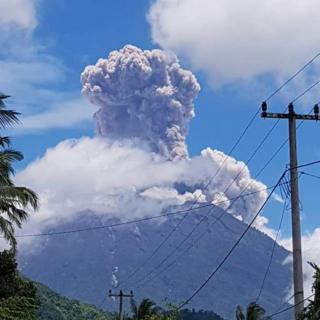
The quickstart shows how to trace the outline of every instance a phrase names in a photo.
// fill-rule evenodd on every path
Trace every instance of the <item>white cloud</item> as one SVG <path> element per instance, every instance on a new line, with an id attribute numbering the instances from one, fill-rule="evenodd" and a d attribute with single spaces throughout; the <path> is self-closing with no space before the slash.
<path id="1" fill-rule="evenodd" d="M 313 282 L 313 277 L 314 271 L 307 262 L 312 262 L 320 266 L 320 249 L 319 245 L 320 241 L 320 228 L 317 228 L 312 232 L 302 236 L 302 254 L 303 260 L 304 280 L 304 284 L 305 296 L 309 296 L 311 294 L 311 290 Z M 290 238 L 280 240 L 280 244 L 292 252 L 292 239 Z M 292 263 L 292 257 L 286 261 L 288 263 Z"/>
<path id="2" fill-rule="evenodd" d="M 34 40 L 32 32 L 37 25 L 37 0 L 0 0 L 0 44 L 2 49 L 0 55 L 0 91 L 12 96 L 7 102 L 9 107 L 16 110 L 22 114 L 21 118 L 23 125 L 14 130 L 13 134 L 28 131 L 38 133 L 51 128 L 66 128 L 76 126 L 92 118 L 94 110 L 81 96 L 80 92 L 69 90 L 66 86 L 66 76 L 67 70 L 63 63 L 49 54 Z"/>
<path id="3" fill-rule="evenodd" d="M 92 119 L 92 108 L 87 101 L 83 98 L 76 97 L 73 99 L 69 99 L 66 101 L 59 102 L 55 105 L 51 104 L 48 111 L 42 112 L 24 117 L 21 118 L 22 127 L 17 128 L 16 132 L 24 133 L 27 131 L 38 132 L 38 130 L 44 130 L 52 128 L 67 128 L 75 126 Z"/>
<path id="4" fill-rule="evenodd" d="M 283 204 L 284 202 L 284 201 L 283 197 L 275 192 L 274 191 L 272 198 L 273 196 L 273 198 L 275 201 Z"/>
<path id="5" fill-rule="evenodd" d="M 268 226 L 269 220 L 267 217 L 260 215 L 259 215 L 255 221 L 253 225 L 253 227 L 264 233 L 270 237 L 275 240 L 277 237 L 277 231 L 273 229 Z"/>
<path id="6" fill-rule="evenodd" d="M 58 83 L 64 83 L 65 79 L 65 68 L 56 60 L 50 57 L 38 55 L 32 59 L 25 61 L 18 60 L 14 61 L 0 60 L 0 67 L 1 71 L 0 80 L 0 91 L 4 92 L 12 96 L 7 102 L 8 106 L 18 111 L 22 114 L 20 118 L 23 125 L 13 129 L 13 133 L 22 133 L 28 131 L 35 133 L 39 133 L 43 130 L 53 128 L 66 128 L 76 126 L 85 121 L 91 120 L 95 109 L 83 98 L 79 92 L 66 91 L 51 88 L 51 85 L 55 86 Z"/>
<path id="7" fill-rule="evenodd" d="M 320 240 L 320 228 L 317 228 L 311 233 L 302 237 L 302 243 L 304 263 L 304 269 L 305 279 L 304 277 L 306 294 L 311 294 L 311 289 L 313 281 L 313 278 L 312 278 L 314 271 L 307 263 L 307 262 L 311 262 L 316 263 L 319 267 L 320 265 L 320 246 L 319 248 Z"/>
<path id="8" fill-rule="evenodd" d="M 36 13 L 36 0 L 0 0 L 0 27 L 6 27 L 4 28 L 12 27 L 16 27 L 27 30 L 31 30 L 35 28 L 37 24 Z"/>
<path id="9" fill-rule="evenodd" d="M 207 73 L 215 85 L 241 79 L 249 79 L 267 73 L 287 74 L 295 70 L 319 50 L 320 35 L 317 31 L 320 27 L 320 21 L 317 14 L 320 3 L 316 0 L 274 0 L 266 1 L 246 0 L 242 1 L 228 0 L 156 0 L 151 7 L 148 17 L 151 25 L 153 40 L 161 46 L 174 51 L 189 58 L 193 66 Z"/>
<path id="10" fill-rule="evenodd" d="M 249 183 L 251 192 L 264 189 L 264 185 L 252 179 L 246 167 L 228 192 L 222 193 L 243 167 L 243 163 L 228 157 L 225 163 L 224 168 L 212 183 L 208 189 L 204 187 L 209 179 L 216 171 L 226 155 L 215 150 L 207 149 L 199 156 L 178 161 L 168 161 L 147 149 L 141 149 L 141 142 L 125 141 L 112 143 L 98 138 L 83 138 L 79 140 L 69 140 L 61 142 L 54 148 L 48 150 L 44 156 L 31 164 L 16 176 L 16 184 L 21 185 L 26 185 L 39 193 L 41 204 L 40 212 L 32 215 L 30 220 L 24 227 L 23 233 L 44 231 L 47 227 L 59 225 L 66 221 L 74 219 L 81 211 L 92 210 L 97 214 L 109 217 L 116 216 L 121 219 L 132 219 L 138 217 L 159 214 L 163 209 L 173 205 L 181 205 L 189 201 L 199 200 L 199 202 L 223 200 L 227 202 L 238 195 Z M 242 216 L 244 220 L 248 220 L 258 209 L 267 196 L 267 192 L 263 191 L 235 202 L 231 209 L 232 213 Z"/>

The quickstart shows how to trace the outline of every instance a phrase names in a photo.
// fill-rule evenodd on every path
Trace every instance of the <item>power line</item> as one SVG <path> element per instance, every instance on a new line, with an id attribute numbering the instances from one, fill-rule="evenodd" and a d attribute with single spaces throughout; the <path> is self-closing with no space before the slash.
<path id="1" fill-rule="evenodd" d="M 281 182 L 286 172 L 287 171 L 285 171 L 278 180 L 276 184 L 272 190 L 271 191 L 267 198 L 263 203 L 260 208 L 239 238 L 225 256 L 219 264 L 211 273 L 207 278 L 194 292 L 185 302 L 178 307 L 178 309 L 180 309 L 185 305 L 189 303 L 208 283 L 214 276 L 222 267 L 239 244 L 246 234 L 250 229 L 254 222 L 261 212 L 271 197 L 274 192 Z"/>
<path id="2" fill-rule="evenodd" d="M 144 267 L 159 251 L 163 246 L 171 237 L 174 233 L 182 224 L 187 216 L 186 214 L 177 224 L 167 235 L 151 254 L 151 255 L 144 260 L 132 273 L 128 275 L 121 284 L 123 284 L 128 281 Z M 260 111 L 260 107 L 252 117 L 249 121 L 245 128 L 236 141 L 231 149 L 225 157 L 219 167 L 215 173 L 209 180 L 207 184 L 205 185 L 204 190 L 208 190 L 207 189 L 215 178 L 216 178 L 221 171 L 225 164 L 228 158 L 228 155 L 230 156 L 234 151 L 240 143 L 243 138 L 249 129 L 252 125 L 254 121 L 257 117 Z M 200 196 L 200 194 L 192 206 L 197 202 Z M 117 285 L 120 286 L 120 283 Z"/>
<path id="3" fill-rule="evenodd" d="M 151 220 L 169 216 L 178 215 L 183 213 L 190 212 L 203 208 L 210 207 L 214 206 L 218 204 L 222 204 L 230 201 L 230 199 L 226 200 L 223 200 L 214 204 L 208 204 L 202 205 L 192 209 L 191 208 L 184 210 L 170 212 L 154 216 L 138 219 L 132 220 L 111 224 L 98 226 L 88 227 L 77 229 L 53 232 L 40 233 L 30 234 L 24 234 L 16 235 L 17 238 L 35 237 L 48 236 L 52 236 L 70 234 L 82 232 L 91 231 L 108 228 L 111 228 L 126 225 L 138 223 Z M 273 188 L 273 186 L 265 188 L 239 196 L 231 199 L 231 200 L 248 197 L 248 196 L 263 192 Z"/>
<path id="4" fill-rule="evenodd" d="M 320 162 L 320 160 L 316 160 L 316 161 L 311 162 L 296 166 L 296 167 L 294 168 L 299 169 L 310 166 L 317 164 L 319 164 Z M 293 169 L 292 167 L 291 169 Z"/>
<path id="5" fill-rule="evenodd" d="M 136 283 L 142 282 L 146 279 L 165 262 L 173 255 L 175 251 L 179 249 L 191 236 L 198 227 L 205 219 L 205 217 L 211 215 L 211 210 L 212 212 L 213 207 L 211 207 L 204 218 L 200 220 L 171 253 L 168 255 L 158 264 L 141 279 Z M 251 156 L 244 165 L 243 167 L 224 192 L 224 193 L 228 191 L 232 185 L 246 167 L 249 162 L 262 146 L 267 139 L 275 128 L 276 124 L 275 123 L 269 131 L 265 136 Z M 266 168 L 285 145 L 289 141 L 286 139 L 282 145 L 276 151 L 259 172 L 254 177 L 256 180 L 259 176 Z M 217 223 L 224 216 L 225 212 L 221 212 L 223 213 L 218 217 L 215 220 L 210 226 L 211 227 Z M 240 196 L 250 187 L 251 183 L 248 183 L 246 187 L 241 191 Z M 196 241 L 198 242 L 205 234 L 203 233 Z M 191 246 L 185 251 L 185 253 L 189 251 L 193 246 Z M 231 206 L 236 201 L 232 201 L 230 205 Z M 174 263 L 169 264 L 172 266 Z M 160 274 L 164 272 L 160 271 Z M 156 277 L 152 277 L 153 280 Z"/>
<path id="6" fill-rule="evenodd" d="M 286 211 L 287 200 L 286 198 L 283 204 L 283 207 L 281 216 L 278 228 L 275 239 L 274 239 L 272 248 L 269 261 L 263 279 L 257 296 L 255 301 L 258 302 L 260 298 L 268 275 L 270 271 L 276 247 L 278 238 L 280 234 L 280 232 L 282 225 L 285 211 Z"/>
<path id="7" fill-rule="evenodd" d="M 155 267 L 150 271 L 141 279 L 137 281 L 138 285 L 137 288 L 142 287 L 140 286 L 148 280 L 151 281 L 161 275 L 165 271 L 172 267 L 181 257 L 192 249 L 196 243 L 197 243 L 205 236 L 206 232 L 203 232 L 195 241 L 191 246 L 187 247 L 175 260 L 162 270 L 158 273 L 148 279 L 149 276 L 163 264 L 163 260 Z M 283 142 L 277 150 L 273 154 L 270 158 L 254 177 L 256 180 L 261 174 L 269 165 L 280 152 L 288 142 L 288 138 L 283 141 Z M 222 218 L 226 212 L 222 212 L 220 216 L 215 219 L 213 223 L 209 224 L 209 228 L 213 226 L 218 222 L 222 222 Z M 239 195 L 240 197 L 244 193 L 251 184 L 250 182 L 242 191 Z M 286 181 L 283 185 L 284 188 L 288 188 L 289 181 L 285 180 Z M 297 127 L 297 131 L 300 128 L 305 120 L 302 120 Z M 190 237 L 194 230 L 190 230 L 192 231 L 185 237 Z M 175 248 L 177 249 L 181 247 L 181 243 Z M 210 209 L 206 216 L 212 211 Z M 313 107 L 309 113 L 309 114 L 313 111 Z M 196 227 L 202 222 L 200 221 Z M 168 260 L 166 257 L 164 262 Z M 185 242 L 184 240 L 181 242 Z"/>
<path id="8" fill-rule="evenodd" d="M 303 175 L 304 175 L 312 177 L 318 179 L 320 179 L 320 176 L 312 174 L 302 171 L 303 172 L 299 172 Z"/>
<path id="9" fill-rule="evenodd" d="M 273 97 L 280 91 L 290 82 L 295 78 L 301 73 L 310 65 L 320 56 L 320 52 L 318 53 L 304 65 L 295 73 L 289 78 L 279 87 L 271 94 L 263 101 L 267 102 Z"/>
<path id="10" fill-rule="evenodd" d="M 257 218 L 269 200 L 276 189 L 280 184 L 288 170 L 292 170 L 294 168 L 290 168 L 285 170 L 268 196 L 256 214 L 248 225 L 244 231 L 232 247 L 220 263 L 200 286 L 184 303 L 180 305 L 178 309 L 180 309 L 191 301 L 208 283 L 214 276 L 222 267 L 239 244 L 246 234 L 250 229 L 254 222 Z M 297 166 L 296 169 L 309 166 L 320 163 L 320 159 L 316 161 L 311 162 L 301 165 Z"/>
<path id="11" fill-rule="evenodd" d="M 320 80 L 317 81 L 310 86 L 304 91 L 293 99 L 291 102 L 291 103 L 295 103 L 297 101 L 301 98 L 307 93 L 315 87 L 320 83 Z"/>
<path id="12" fill-rule="evenodd" d="M 311 295 L 303 300 L 304 301 L 300 301 L 300 303 L 295 304 L 282 310 L 267 316 L 266 319 L 275 317 L 276 316 L 283 313 L 295 308 L 297 305 L 301 304 L 310 299 L 314 296 L 316 295 L 314 294 Z"/>
<path id="13" fill-rule="evenodd" d="M 132 272 L 122 283 L 126 282 L 129 280 L 147 264 L 157 253 L 170 238 L 173 234 L 180 226 L 183 223 L 187 216 L 185 215 L 178 223 L 169 233 L 147 259 Z M 263 145 L 280 121 L 279 118 L 263 139 L 254 152 L 244 165 L 243 170 L 240 171 L 231 184 L 232 185 L 251 160 L 255 157 L 256 154 Z M 231 155 L 243 138 L 253 123 L 260 111 L 260 107 L 258 109 L 250 120 L 245 128 L 231 149 L 228 155 Z M 320 53 L 313 58 L 304 66 L 300 69 L 279 88 L 264 101 L 266 102 L 269 100 L 286 85 L 305 69 L 309 65 L 320 55 Z M 203 190 L 206 190 L 212 182 L 215 177 L 219 174 L 223 167 L 227 159 L 227 155 L 226 155 L 222 163 L 219 168 L 214 175 L 209 181 Z M 198 197 L 195 201 L 195 204 L 198 200 Z"/>
<path id="14" fill-rule="evenodd" d="M 281 304 L 276 310 L 274 313 L 276 313 L 282 309 L 282 307 L 283 307 L 288 304 L 289 304 L 289 303 L 295 296 L 295 294 L 293 294 L 282 303 Z"/>
<path id="15" fill-rule="evenodd" d="M 180 248 L 186 240 L 188 240 L 193 233 L 196 229 L 205 219 L 211 213 L 212 207 L 208 212 L 194 227 L 172 252 L 168 255 L 157 265 L 150 271 L 141 279 L 136 282 L 144 283 L 150 275 L 162 265 L 166 261 L 172 256 L 174 252 Z M 266 168 L 280 151 L 285 145 L 288 142 L 288 138 L 276 151 L 259 172 L 255 175 L 254 179 L 257 179 L 259 176 Z M 189 251 L 194 247 L 194 244 L 199 242 L 205 235 L 206 232 L 204 232 L 196 239 L 195 243 L 188 247 L 185 251 L 174 260 L 174 263 L 170 264 L 170 268 L 173 264 L 179 260 L 179 258 Z M 213 223 L 208 226 L 213 227 L 217 222 L 221 222 L 223 217 L 226 212 L 224 210 L 221 215 L 216 218 Z M 152 280 L 158 276 L 163 273 L 163 271 L 168 269 L 168 266 L 150 279 L 148 280 Z M 240 196 L 250 187 L 251 183 L 248 183 L 246 187 L 243 189 L 239 195 Z M 238 199 L 232 200 L 230 206 Z M 232 185 L 229 185 L 229 189 L 230 187 Z M 137 288 L 141 286 L 140 284 Z M 288 183 L 290 182 L 285 182 Z"/>
<path id="16" fill-rule="evenodd" d="M 280 120 L 278 120 L 269 130 L 265 135 L 262 140 L 258 145 L 249 158 L 243 165 L 242 167 L 234 178 L 224 191 L 223 193 L 227 192 L 239 177 L 244 170 L 245 170 L 247 166 L 257 154 L 271 134 L 276 127 Z M 206 218 L 202 218 L 194 227 L 174 249 L 158 264 L 150 271 L 138 282 L 142 281 L 165 263 L 174 253 L 176 251 L 187 241 L 194 232 L 201 224 Z M 154 251 L 151 256 L 147 260 L 147 262 L 151 260 L 159 250 L 162 246 L 168 239 L 166 237 L 157 248 L 155 253 Z M 126 278 L 124 282 L 130 279 L 135 274 L 139 271 L 135 269 L 134 274 L 133 274 Z M 211 207 L 205 216 L 208 216 L 215 207 Z M 242 190 L 241 194 L 250 186 L 250 182 L 246 187 L 246 188 Z M 170 237 L 177 228 L 174 228 L 169 235 Z M 139 270 L 143 268 L 146 262 L 139 267 Z M 223 216 L 224 212 L 223 213 L 219 219 Z M 180 226 L 180 224 L 177 225 Z"/>

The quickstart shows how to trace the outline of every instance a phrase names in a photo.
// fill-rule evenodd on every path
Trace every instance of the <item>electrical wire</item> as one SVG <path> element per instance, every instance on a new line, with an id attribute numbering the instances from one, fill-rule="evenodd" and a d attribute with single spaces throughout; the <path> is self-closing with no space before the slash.
<path id="1" fill-rule="evenodd" d="M 251 221 L 246 227 L 242 234 L 241 235 L 228 252 L 224 257 L 217 267 L 214 269 L 206 279 L 194 292 L 188 299 L 178 307 L 178 311 L 179 310 L 184 306 L 190 302 L 209 282 L 222 267 L 237 247 L 246 234 L 250 229 L 254 222 L 260 214 L 263 209 L 269 200 L 276 189 L 282 181 L 284 174 L 285 176 L 286 170 L 280 177 L 277 182 L 273 189 L 271 191 L 266 199 L 263 203 L 260 208 Z"/>
<path id="2" fill-rule="evenodd" d="M 124 280 L 121 284 L 122 284 L 128 281 L 148 263 L 158 252 L 177 230 L 184 221 L 187 216 L 185 215 L 163 240 L 147 259 L 146 259 L 126 278 Z M 315 60 L 320 56 L 320 52 L 310 60 L 301 68 L 286 81 L 277 89 L 270 95 L 265 99 L 265 102 L 269 101 L 275 95 L 284 87 L 297 76 L 307 67 Z M 239 144 L 249 129 L 260 112 L 260 107 L 258 109 L 250 120 L 240 136 L 239 137 L 236 142 L 231 149 L 228 155 L 231 155 L 236 148 Z M 248 164 L 262 146 L 268 137 L 278 124 L 280 120 L 279 118 L 271 129 L 269 134 L 265 137 L 261 145 L 257 149 L 256 151 L 248 161 Z M 227 155 L 221 165 L 214 175 L 209 181 L 205 187 L 205 191 L 209 186 L 213 180 L 219 173 L 223 167 L 227 159 Z M 196 198 L 195 203 L 199 200 Z M 242 173 L 240 171 L 239 175 Z"/>
<path id="3" fill-rule="evenodd" d="M 243 171 L 247 168 L 248 165 L 253 159 L 262 147 L 273 131 L 279 123 L 281 119 L 278 119 L 265 135 L 248 159 L 243 165 L 242 167 L 234 178 L 224 191 L 224 195 L 229 190 L 239 177 Z M 171 252 L 154 267 L 145 275 L 142 279 L 138 280 L 138 283 L 142 281 L 149 276 L 166 262 L 176 251 L 180 249 L 185 242 L 190 238 L 195 231 L 203 222 L 206 218 L 200 219 L 194 227 Z M 211 207 L 205 216 L 211 215 L 211 211 L 216 207 Z M 240 194 L 247 190 L 251 183 L 249 183 L 242 191 Z M 150 261 L 155 255 L 158 251 L 152 253 L 152 257 L 147 260 Z M 124 282 L 127 282 L 132 276 L 126 278 Z M 138 269 L 142 269 L 146 264 L 144 264 Z M 165 238 L 161 245 L 168 240 Z M 224 211 L 221 216 L 220 219 L 224 215 Z M 133 274 L 135 274 L 139 271 L 137 271 Z M 172 233 L 168 234 L 171 236 Z M 173 231 L 177 230 L 175 228 Z M 158 245 L 157 249 L 160 247 Z"/>
<path id="4" fill-rule="evenodd" d="M 148 279 L 148 275 L 149 277 L 156 269 L 164 263 L 161 263 L 157 266 L 143 278 L 136 283 L 139 283 L 136 289 L 140 288 L 144 283 L 149 282 L 158 277 L 165 271 L 166 271 L 174 265 L 182 256 L 186 254 L 207 234 L 208 230 L 199 235 L 193 242 L 193 243 L 178 255 L 173 262 L 158 273 Z M 222 214 L 221 214 L 217 217 L 216 217 L 214 221 L 208 225 L 208 229 L 213 227 L 217 222 L 221 223 L 226 227 L 223 223 L 222 219 L 226 212 L 222 210 Z M 247 190 L 251 184 L 250 182 L 242 191 L 239 195 L 240 196 L 241 196 L 243 192 Z M 284 181 L 286 182 L 280 184 L 280 186 L 284 187 L 285 185 L 287 188 L 288 181 Z M 198 223 L 191 231 L 188 235 L 193 232 L 195 228 L 199 223 L 198 221 Z M 253 178 L 258 178 L 258 174 Z M 179 248 L 180 248 L 182 243 L 180 243 Z M 260 171 L 259 174 L 261 173 Z M 205 217 L 208 215 L 204 216 Z"/>
<path id="5" fill-rule="evenodd" d="M 312 177 L 318 179 L 320 179 L 320 176 L 319 176 L 312 174 L 302 171 L 303 172 L 299 172 L 303 175 L 304 175 Z"/>
<path id="6" fill-rule="evenodd" d="M 123 281 L 118 283 L 118 287 L 122 285 L 128 281 L 135 275 L 147 264 L 148 264 L 164 245 L 178 229 L 186 219 L 187 215 L 185 215 L 167 235 L 148 257 L 137 267 L 135 268 L 133 272 L 128 275 Z M 207 190 L 212 182 L 218 175 L 221 171 L 225 164 L 228 158 L 234 151 L 240 143 L 243 138 L 257 117 L 260 111 L 259 107 L 255 114 L 251 118 L 245 128 L 240 135 L 234 144 L 231 149 L 225 157 L 213 176 L 209 180 L 207 184 L 205 185 L 204 190 Z M 200 195 L 195 199 L 195 202 L 191 206 L 192 209 L 199 199 Z"/>
<path id="7" fill-rule="evenodd" d="M 263 291 L 267 277 L 270 271 L 274 255 L 277 243 L 278 238 L 280 234 L 280 232 L 282 225 L 284 217 L 284 214 L 286 210 L 286 203 L 288 199 L 287 198 L 284 200 L 282 212 L 278 228 L 275 239 L 273 240 L 273 244 L 271 252 L 270 257 L 264 276 L 257 296 L 255 301 L 258 303 Z"/>
<path id="8" fill-rule="evenodd" d="M 304 65 L 295 73 L 289 78 L 278 88 L 265 99 L 264 101 L 267 102 L 279 92 L 290 82 L 295 78 L 301 73 L 310 65 L 320 56 L 320 52 L 318 53 Z"/>
<path id="9" fill-rule="evenodd" d="M 312 89 L 318 85 L 319 85 L 320 81 L 319 79 L 318 81 L 317 81 L 310 86 L 304 91 L 293 99 L 291 102 L 292 103 L 294 103 L 300 99 L 307 93 L 312 90 Z"/>
<path id="10" fill-rule="evenodd" d="M 293 294 L 282 303 L 281 304 L 276 310 L 276 311 L 273 312 L 276 313 L 282 309 L 285 305 L 289 304 L 289 303 L 297 294 L 298 293 L 294 294 Z"/>
<path id="11" fill-rule="evenodd" d="M 17 238 L 37 237 L 48 236 L 53 236 L 70 234 L 82 232 L 93 231 L 101 229 L 112 228 L 121 226 L 126 225 L 138 223 L 151 220 L 169 216 L 178 215 L 183 213 L 190 212 L 203 208 L 214 206 L 215 205 L 210 203 L 196 207 L 191 210 L 190 208 L 185 210 L 171 212 L 154 216 L 138 219 L 132 220 L 111 224 L 98 226 L 88 227 L 77 229 L 53 232 L 40 233 L 28 234 L 24 234 L 16 235 Z M 268 187 L 248 193 L 231 199 L 232 200 L 242 198 L 262 192 L 264 192 L 273 188 L 273 186 Z M 222 200 L 216 204 L 222 204 L 230 201 L 230 199 L 226 200 Z"/>
<path id="12" fill-rule="evenodd" d="M 187 247 L 173 262 L 158 273 L 148 279 L 152 273 L 158 269 L 164 262 L 168 260 L 169 257 L 173 255 L 174 252 L 172 252 L 168 255 L 157 265 L 150 271 L 141 279 L 136 282 L 137 286 L 136 288 L 140 288 L 146 281 L 151 281 L 161 275 L 165 271 L 174 265 L 182 256 L 190 251 L 195 245 L 197 243 L 205 236 L 206 232 L 200 235 L 194 242 L 191 246 Z M 258 172 L 254 177 L 256 180 L 275 158 L 280 152 L 287 143 L 288 143 L 289 139 L 287 138 L 273 154 L 269 160 L 265 164 Z M 195 230 L 205 219 L 205 218 L 198 222 L 196 226 L 190 231 L 186 238 L 182 240 L 176 248 L 176 250 L 180 249 L 182 245 L 192 234 Z M 209 224 L 210 229 L 218 222 L 222 222 L 222 218 L 226 212 L 222 212 L 220 216 L 215 219 L 213 223 Z M 289 186 L 288 187 L 289 182 L 285 176 L 284 178 L 286 182 L 283 187 L 287 190 L 287 194 L 290 193 Z M 239 195 L 243 193 L 250 187 L 251 183 L 249 183 L 242 191 Z M 301 127 L 305 120 L 302 120 L 297 127 L 297 131 Z M 205 217 L 208 216 L 211 210 L 209 210 Z M 309 111 L 309 115 L 312 112 L 313 108 Z"/>
<path id="13" fill-rule="evenodd" d="M 239 238 L 238 239 L 220 263 L 207 278 L 195 291 L 187 300 L 178 307 L 179 310 L 185 305 L 189 303 L 209 282 L 222 267 L 224 264 L 228 259 L 239 244 L 246 234 L 250 229 L 254 222 L 257 218 L 267 203 L 278 186 L 279 186 L 288 170 L 293 169 L 293 168 L 289 168 L 291 169 L 286 169 L 281 176 L 274 187 L 269 194 L 267 198 L 262 205 L 258 211 Z M 318 164 L 320 163 L 320 160 L 316 160 L 318 161 L 315 161 L 300 165 L 294 168 L 296 169 L 297 169 L 313 165 Z"/>
<path id="14" fill-rule="evenodd" d="M 276 316 L 283 313 L 295 308 L 297 306 L 305 302 L 315 296 L 315 294 L 312 294 L 306 298 L 298 303 L 295 304 L 291 306 L 279 311 L 267 316 L 266 319 L 275 317 Z"/>

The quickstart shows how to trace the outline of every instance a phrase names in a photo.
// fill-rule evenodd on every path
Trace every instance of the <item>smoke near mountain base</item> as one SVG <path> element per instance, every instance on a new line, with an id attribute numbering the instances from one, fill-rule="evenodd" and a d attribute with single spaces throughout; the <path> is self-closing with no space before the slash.
<path id="1" fill-rule="evenodd" d="M 43 157 L 34 162 L 16 176 L 17 182 L 21 185 L 27 185 L 39 193 L 41 201 L 41 207 L 40 212 L 33 215 L 24 227 L 24 233 L 35 233 L 73 220 L 82 212 L 89 210 L 96 216 L 108 218 L 117 218 L 123 221 L 137 218 L 154 216 L 180 206 L 197 202 L 199 206 L 205 203 L 213 203 L 245 221 L 250 220 L 266 198 L 267 192 L 263 184 L 251 178 L 249 170 L 243 163 L 225 155 L 220 151 L 209 149 L 202 150 L 201 155 L 177 161 L 171 161 L 159 155 L 155 156 L 152 152 L 139 148 L 132 141 L 109 141 L 105 138 L 83 138 L 76 140 L 67 140 L 48 150 Z M 249 196 L 231 201 L 247 188 L 246 193 L 257 192 Z M 215 173 L 224 161 L 224 167 L 212 182 L 207 184 Z"/>
<path id="2" fill-rule="evenodd" d="M 182 159 L 188 157 L 186 142 L 189 121 L 194 117 L 194 101 L 200 89 L 199 85 L 193 74 L 189 71 L 182 69 L 176 56 L 161 50 L 143 50 L 131 45 L 126 45 L 123 49 L 111 52 L 106 59 L 99 59 L 95 65 L 87 66 L 81 76 L 81 81 L 83 86 L 82 93 L 88 97 L 91 102 L 101 108 L 95 113 L 98 135 L 114 140 L 138 138 L 148 143 L 153 151 L 173 160 Z"/>

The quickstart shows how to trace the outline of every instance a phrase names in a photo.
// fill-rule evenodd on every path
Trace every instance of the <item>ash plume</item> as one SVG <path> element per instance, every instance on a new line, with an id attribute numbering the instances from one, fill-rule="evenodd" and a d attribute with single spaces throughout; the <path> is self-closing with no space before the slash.
<path id="1" fill-rule="evenodd" d="M 151 150 L 171 160 L 177 160 L 187 158 L 188 154 L 186 139 L 189 121 L 194 117 L 194 101 L 200 89 L 199 85 L 194 75 L 189 71 L 182 69 L 176 56 L 161 50 L 143 50 L 131 45 L 127 45 L 120 50 L 111 52 L 106 59 L 99 59 L 95 65 L 87 66 L 81 76 L 82 87 L 82 93 L 89 98 L 90 102 L 98 106 L 99 110 L 95 114 L 98 135 L 116 140 L 127 139 L 138 139 L 148 144 Z"/>

